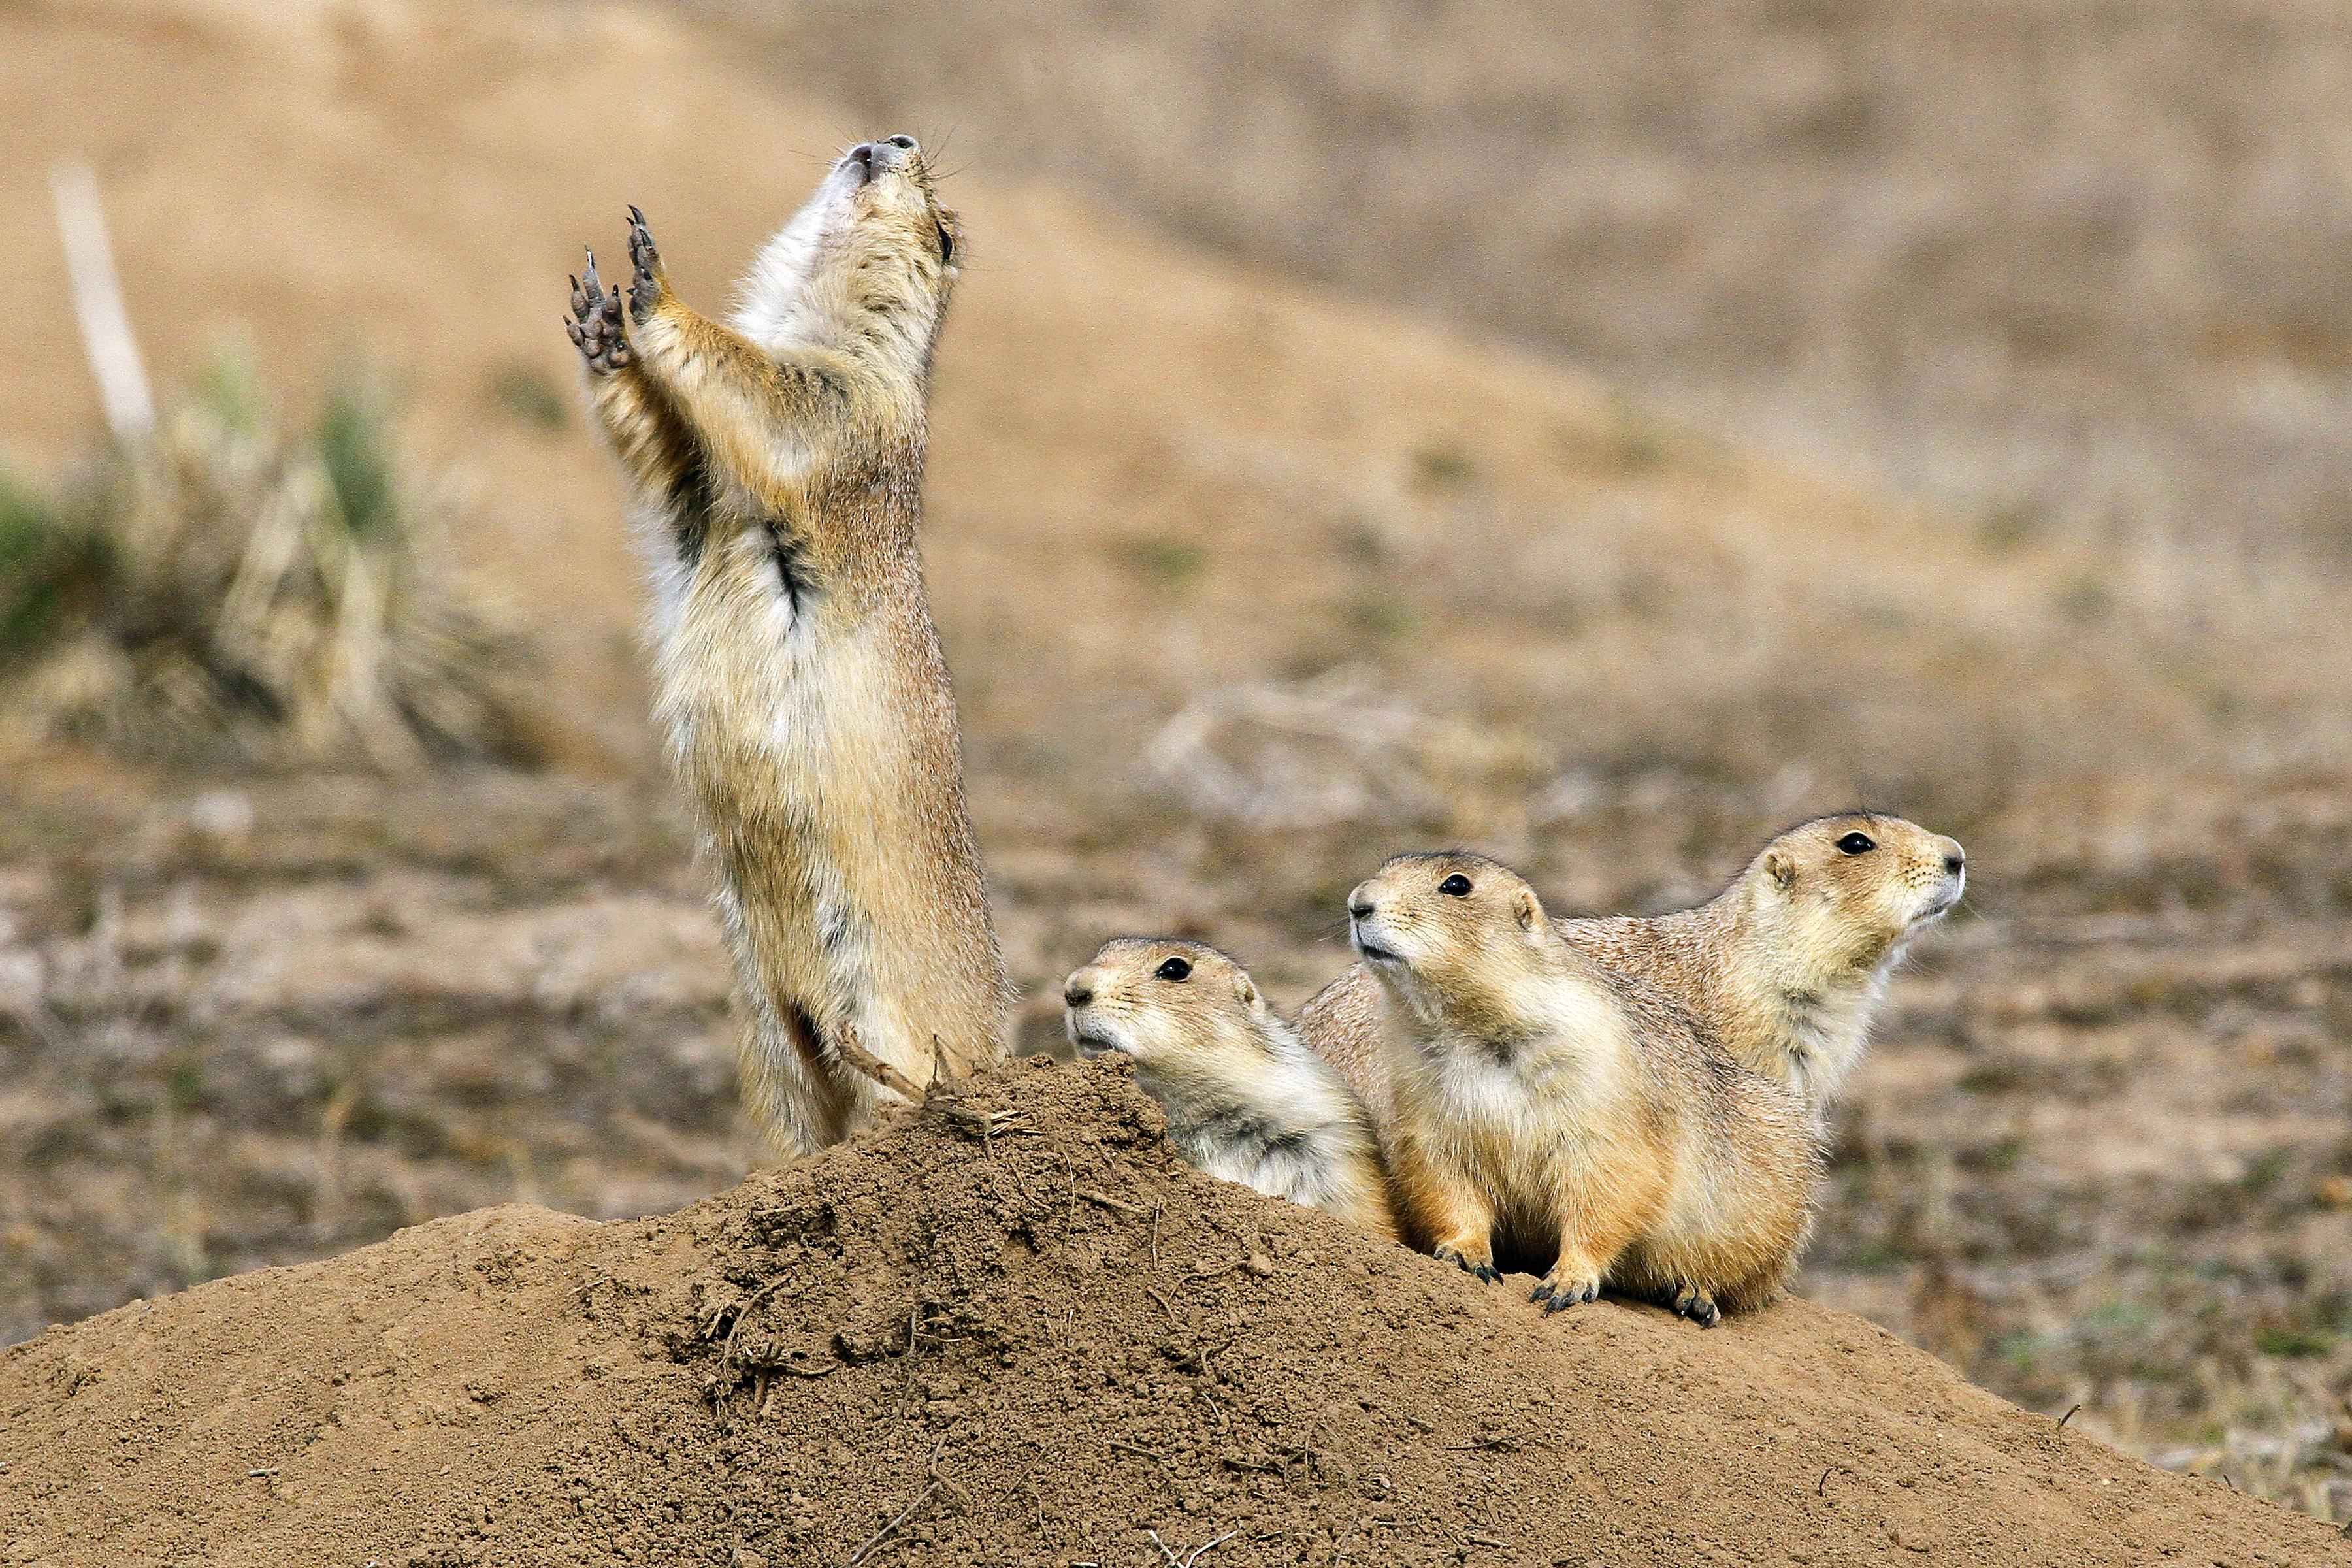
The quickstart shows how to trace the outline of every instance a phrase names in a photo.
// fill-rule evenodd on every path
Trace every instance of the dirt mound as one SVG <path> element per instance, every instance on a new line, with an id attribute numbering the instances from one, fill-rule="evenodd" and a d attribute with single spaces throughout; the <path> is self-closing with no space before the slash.
<path id="1" fill-rule="evenodd" d="M 1030 1058 L 952 1105 L 906 1112 L 869 1137 L 661 1218 L 602 1225 L 518 1205 L 435 1222 L 332 1261 L 233 1278 L 53 1331 L 0 1355 L 0 1560 L 12 1563 L 1161 1563 L 1216 1543 L 1214 1563 L 1469 1562 L 1589 1564 L 1909 1562 L 1959 1563 L 2352 1561 L 2327 1528 L 2207 1483 L 2153 1470 L 1988 1395 L 1873 1326 L 1796 1301 L 1706 1332 L 1651 1309 L 1608 1303 L 1547 1319 L 1524 1300 L 1306 1212 L 1190 1173 L 1165 1148 L 1158 1113 L 1114 1065 L 1057 1066 Z"/>

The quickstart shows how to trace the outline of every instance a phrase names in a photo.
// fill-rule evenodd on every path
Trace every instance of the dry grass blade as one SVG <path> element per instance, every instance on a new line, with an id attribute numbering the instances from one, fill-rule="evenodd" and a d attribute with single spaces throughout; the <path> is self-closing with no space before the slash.
<path id="1" fill-rule="evenodd" d="M 316 433 L 299 435 L 278 426 L 246 378 L 225 367 L 143 439 L 107 444 L 87 465 L 81 481 L 54 501 L 13 491 L 0 500 L 0 721 L 26 739 L 89 742 L 129 752 L 188 760 L 411 769 L 442 759 L 530 760 L 530 721 L 515 681 L 520 649 L 457 573 L 446 539 L 455 505 L 417 481 L 395 459 L 387 399 L 354 372 L 333 389 Z"/>

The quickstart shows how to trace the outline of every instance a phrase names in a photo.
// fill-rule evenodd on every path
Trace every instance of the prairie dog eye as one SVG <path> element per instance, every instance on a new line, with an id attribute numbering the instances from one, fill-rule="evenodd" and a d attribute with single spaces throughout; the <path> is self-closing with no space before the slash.
<path id="1" fill-rule="evenodd" d="M 1858 831 L 1849 833 L 1837 840 L 1834 847 L 1847 856 L 1856 856 L 1869 851 L 1877 847 L 1874 839 Z"/>
<path id="2" fill-rule="evenodd" d="M 1188 961 L 1181 957 L 1171 957 L 1163 962 L 1154 972 L 1159 978 L 1173 982 L 1183 982 L 1189 978 L 1192 971 L 1192 966 Z"/>
<path id="3" fill-rule="evenodd" d="M 1457 873 L 1448 877 L 1439 886 L 1438 889 L 1442 894 L 1456 897 L 1467 897 L 1473 890 L 1473 884 L 1466 876 Z"/>

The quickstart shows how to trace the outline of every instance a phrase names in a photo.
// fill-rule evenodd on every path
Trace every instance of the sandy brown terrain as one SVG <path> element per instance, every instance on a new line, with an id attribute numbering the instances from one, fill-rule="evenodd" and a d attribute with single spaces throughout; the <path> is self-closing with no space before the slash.
<path id="1" fill-rule="evenodd" d="M 2093 542 L 2010 534 L 1854 491 L 1670 421 L 1559 365 L 1173 245 L 1000 165 L 951 182 L 976 243 L 940 364 L 928 560 L 966 720 L 975 805 L 1011 960 L 1033 998 L 1112 932 L 1172 929 L 1237 951 L 1286 1005 L 1339 969 L 1338 898 L 1390 849 L 1459 841 L 1515 859 L 1561 910 L 1655 909 L 1703 895 L 1780 823 L 1864 796 L 1963 837 L 1976 885 L 1964 916 L 1926 948 L 1857 1086 L 1805 1292 L 1864 1313 L 2076 1431 L 2335 1520 L 2352 1512 L 2351 798 L 2344 771 L 2346 627 L 2145 602 Z M 517 1198 L 605 1219 L 666 1208 L 738 1181 L 751 1145 L 735 1118 L 723 966 L 644 731 L 617 477 L 583 429 L 519 416 L 513 386 L 570 386 L 560 298 L 581 240 L 617 246 L 622 203 L 646 208 L 687 297 L 715 308 L 734 268 L 862 121 L 781 94 L 723 44 L 634 10 L 138 4 L 0 11 L 14 121 L 0 195 L 37 215 L 48 157 L 90 155 L 109 192 L 128 291 L 159 382 L 184 378 L 219 333 L 241 333 L 290 398 L 354 343 L 405 377 L 420 459 L 460 468 L 478 493 L 474 561 L 535 631 L 568 746 L 555 773 L 399 780 L 193 777 L 51 753 L 12 758 L 0 786 L 0 1332 L 10 1337 L 254 1266 L 323 1257 L 437 1215 Z M 54 252 L 35 237 L 21 257 L 17 373 L 0 380 L 0 446 L 12 464 L 53 472 L 95 416 Z M 1052 1006 L 1024 1013 L 1027 1043 L 1051 1039 Z"/>
<path id="2" fill-rule="evenodd" d="M 1549 1317 L 1526 1300 L 1527 1276 L 1493 1288 L 1334 1221 L 1182 1169 L 1119 1066 L 1035 1060 L 865 1138 L 664 1217 L 602 1226 L 520 1205 L 441 1220 L 331 1261 L 243 1276 L 116 1311 L 0 1352 L 0 1536 L 10 1561 L 58 1563 L 400 1562 L 419 1564 L 1151 1562 L 1606 1564 L 1911 1563 L 1966 1565 L 2352 1562 L 2337 1532 L 2207 1481 L 2164 1474 L 1989 1395 L 1867 1322 L 1798 1301 L 1702 1331 L 1657 1309 L 1603 1304 Z"/>

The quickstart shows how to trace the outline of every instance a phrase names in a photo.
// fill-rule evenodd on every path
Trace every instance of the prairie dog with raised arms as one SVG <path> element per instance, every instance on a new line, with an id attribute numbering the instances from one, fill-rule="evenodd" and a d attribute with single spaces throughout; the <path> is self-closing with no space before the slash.
<path id="1" fill-rule="evenodd" d="M 1138 1085 L 1163 1106 L 1170 1141 L 1197 1169 L 1270 1195 L 1335 1214 L 1388 1240 L 1397 1240 L 1385 1166 L 1368 1114 L 1334 1069 L 1302 1045 L 1273 1012 L 1243 966 L 1215 948 L 1178 940 L 1123 938 L 1108 942 L 1065 983 L 1066 1026 L 1075 1048 L 1088 1058 L 1115 1048 L 1134 1058 Z"/>
<path id="2" fill-rule="evenodd" d="M 1603 1284 L 1664 1302 L 1701 1324 L 1766 1303 L 1789 1273 L 1809 1233 L 1820 1156 L 1814 1120 L 1798 1094 L 1711 1049 L 1689 1019 L 1656 991 L 1577 952 L 1548 921 L 1533 889 L 1507 868 L 1473 854 L 1398 856 L 1349 894 L 1350 935 L 1375 979 L 1392 1104 L 1386 1130 L 1402 1220 L 1439 1258 L 1495 1281 L 1496 1245 L 1557 1255 L 1535 1295 L 1553 1310 L 1596 1298 Z"/>
<path id="3" fill-rule="evenodd" d="M 1965 856 L 1958 843 L 1897 817 L 1853 812 L 1812 819 L 1775 837 L 1719 895 L 1697 908 L 1651 917 L 1559 919 L 1554 928 L 1572 948 L 1664 992 L 1738 1061 L 1795 1089 L 1820 1114 L 1866 1048 L 1869 1027 L 1891 972 L 1911 941 L 1956 904 L 1965 888 Z M 1379 984 L 1367 967 L 1359 963 L 1311 999 L 1297 1018 L 1301 1037 L 1339 1068 L 1379 1119 L 1386 1116 L 1391 1089 L 1379 1041 Z"/>
<path id="4" fill-rule="evenodd" d="M 634 480 L 633 510 L 656 591 L 652 638 L 658 712 L 707 857 L 749 1020 L 744 1051 L 749 1095 L 778 1144 L 805 1151 L 836 1141 L 869 1120 L 886 1090 L 842 1060 L 850 1037 L 916 1086 L 1003 1057 L 1009 990 L 965 804 L 956 710 L 924 590 L 918 542 L 927 386 L 934 339 L 957 274 L 961 227 L 936 196 L 918 145 L 903 135 L 854 148 L 758 258 L 730 327 L 709 321 L 676 299 L 644 218 L 631 208 L 629 293 L 604 292 L 591 257 L 566 326 L 586 362 L 595 417 Z"/>

